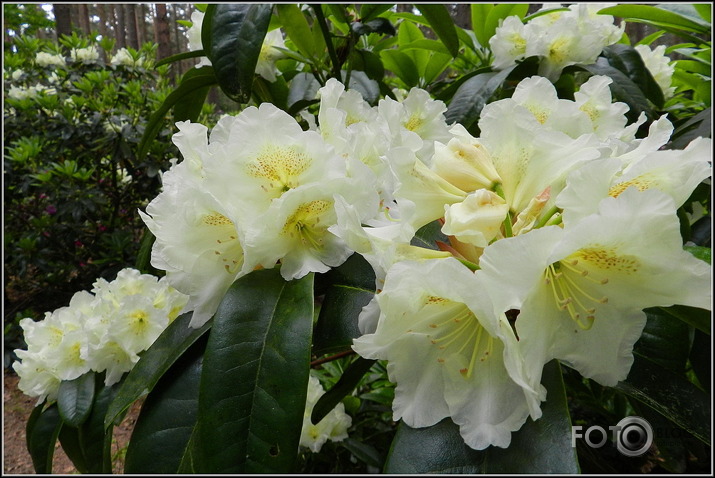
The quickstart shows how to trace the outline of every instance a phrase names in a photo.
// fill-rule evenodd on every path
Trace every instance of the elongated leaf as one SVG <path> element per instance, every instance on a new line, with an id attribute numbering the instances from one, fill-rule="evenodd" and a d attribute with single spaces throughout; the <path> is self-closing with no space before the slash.
<path id="1" fill-rule="evenodd" d="M 250 97 L 256 66 L 269 24 L 272 10 L 272 4 L 238 4 L 222 3 L 216 5 L 211 26 L 211 42 L 209 57 L 212 63 L 218 83 L 229 98 L 239 102 L 247 102 Z"/>
<path id="2" fill-rule="evenodd" d="M 187 59 L 203 57 L 207 55 L 202 48 L 201 50 L 197 50 L 179 53 L 168 57 L 164 58 L 156 63 L 156 67 L 158 67 L 167 64 L 176 62 Z"/>
<path id="3" fill-rule="evenodd" d="M 616 388 L 629 396 L 649 406 L 706 444 L 710 445 L 711 401 L 709 395 L 701 390 L 683 376 L 669 371 L 638 354 L 634 352 L 634 363 L 626 380 L 618 384 Z"/>
<path id="4" fill-rule="evenodd" d="M 631 5 L 619 5 L 602 9 L 597 13 L 621 17 L 627 20 L 635 19 L 644 20 L 656 23 L 672 25 L 684 30 L 701 33 L 705 33 L 710 30 L 707 26 L 678 14 L 655 6 L 630 4 Z"/>
<path id="5" fill-rule="evenodd" d="M 520 473 L 540 474 L 551 473 L 579 473 L 579 468 L 575 451 L 571 443 L 571 424 L 560 366 L 555 360 L 545 366 L 542 382 L 548 391 L 547 401 L 542 404 L 543 416 L 534 422 L 530 418 L 519 431 L 513 433 L 510 446 L 505 449 L 493 447 L 480 451 L 469 448 L 461 438 L 458 427 L 448 418 L 429 428 L 414 429 L 400 423 L 385 465 L 385 473 L 417 474 L 422 473 L 461 473 L 465 474 L 484 473 L 494 474 L 499 473 L 515 474 Z"/>
<path id="6" fill-rule="evenodd" d="M 421 13 L 427 20 L 430 26 L 434 31 L 452 56 L 455 57 L 459 54 L 459 41 L 454 23 L 450 14 L 444 4 L 416 4 Z"/>
<path id="7" fill-rule="evenodd" d="M 316 424 L 326 416 L 342 399 L 353 391 L 362 378 L 370 369 L 376 360 L 370 360 L 359 357 L 357 360 L 351 363 L 334 386 L 318 399 L 314 407 L 311 416 L 311 423 Z"/>
<path id="8" fill-rule="evenodd" d="M 192 73 L 186 81 L 182 81 L 175 91 L 169 94 L 160 107 L 152 115 L 147 123 L 146 128 L 139 145 L 137 155 L 138 160 L 143 159 L 149 149 L 150 145 L 164 124 L 167 114 L 176 104 L 189 98 L 194 94 L 196 90 L 210 86 L 215 85 L 217 81 L 212 67 L 205 66 Z"/>
<path id="9" fill-rule="evenodd" d="M 468 128 L 477 121 L 483 108 L 486 104 L 488 100 L 503 83 L 514 68 L 513 66 L 499 72 L 493 73 L 482 73 L 471 78 L 462 84 L 454 95 L 445 114 L 445 117 L 448 124 L 455 123 L 459 123 Z"/>
<path id="10" fill-rule="evenodd" d="M 67 426 L 62 426 L 58 437 L 61 447 L 67 456 L 78 471 L 83 474 L 89 473 L 89 466 L 82 447 L 80 437 L 80 429 L 78 428 Z"/>
<path id="11" fill-rule="evenodd" d="M 386 68 L 390 70 L 402 80 L 406 86 L 411 87 L 417 86 L 419 82 L 419 73 L 417 67 L 412 59 L 407 54 L 397 50 L 384 50 L 379 53 Z"/>
<path id="12" fill-rule="evenodd" d="M 186 94 L 182 100 L 176 103 L 174 107 L 173 116 L 175 121 L 190 121 L 195 122 L 197 121 L 211 86 L 215 85 L 215 82 L 195 89 L 191 92 Z M 196 73 L 200 70 L 194 68 L 188 71 L 184 76 L 182 81 L 186 81 L 193 76 L 203 76 Z"/>
<path id="13" fill-rule="evenodd" d="M 134 401 L 150 392 L 161 377 L 184 352 L 202 335 L 211 327 L 211 320 L 199 329 L 189 328 L 192 313 L 186 313 L 176 318 L 144 353 L 139 361 L 124 379 L 115 399 L 109 407 L 104 422 L 106 428 L 114 423 L 118 416 L 129 408 Z"/>
<path id="14" fill-rule="evenodd" d="M 70 426 L 77 427 L 83 423 L 88 417 L 91 410 L 94 399 L 95 385 L 95 374 L 92 372 L 88 372 L 74 380 L 61 382 L 58 394 L 57 404 L 60 415 L 65 423 Z"/>
<path id="15" fill-rule="evenodd" d="M 329 284 L 325 294 L 314 333 L 313 346 L 313 351 L 316 356 L 349 349 L 353 339 L 360 336 L 357 319 L 363 307 L 368 304 L 375 294 L 375 274 L 369 263 L 360 254 L 353 254 L 346 262 L 326 274 L 325 279 Z"/>
<path id="16" fill-rule="evenodd" d="M 80 442 L 86 461 L 89 473 L 112 473 L 111 447 L 113 432 L 113 425 L 105 430 L 104 421 L 108 408 L 116 396 L 119 389 L 119 383 L 109 387 L 98 384 L 99 390 L 95 391 L 95 401 L 91 412 L 86 422 L 81 426 L 79 436 Z"/>
<path id="17" fill-rule="evenodd" d="M 211 52 L 212 36 L 212 29 L 213 31 L 212 23 L 216 8 L 216 4 L 209 4 L 204 12 L 204 16 L 202 24 L 201 35 L 202 48 L 207 56 Z"/>
<path id="18" fill-rule="evenodd" d="M 62 424 L 61 418 L 56 403 L 46 409 L 42 410 L 42 406 L 38 407 L 34 410 L 32 419 L 28 421 L 27 438 L 28 436 L 28 450 L 31 457 L 34 469 L 37 474 L 52 474 L 52 464 L 55 446 Z"/>
<path id="19" fill-rule="evenodd" d="M 693 370 L 703 389 L 707 390 L 711 390 L 712 365 L 712 343 L 708 335 L 696 329 L 690 355 L 690 362 Z"/>
<path id="20" fill-rule="evenodd" d="M 684 246 L 684 250 L 688 251 L 695 257 L 709 264 L 712 264 L 711 259 L 712 250 L 710 247 L 696 246 Z"/>
<path id="21" fill-rule="evenodd" d="M 366 73 L 358 70 L 351 71 L 350 79 L 348 83 L 348 89 L 353 89 L 359 92 L 365 101 L 371 104 L 376 104 L 379 98 L 379 85 L 376 81 L 368 77 Z M 344 70 L 341 72 L 343 81 L 344 83 L 347 72 Z"/>
<path id="22" fill-rule="evenodd" d="M 237 281 L 228 291 L 215 315 L 205 354 L 199 394 L 199 441 L 207 466 L 203 473 L 286 473 L 292 471 L 297 454 L 306 398 L 310 356 L 310 342 L 313 318 L 313 274 L 287 283 L 276 269 L 255 271 Z"/>
<path id="23" fill-rule="evenodd" d="M 301 72 L 296 75 L 291 81 L 289 88 L 287 103 L 289 107 L 291 107 L 301 101 L 312 101 L 316 99 L 318 90 L 321 86 L 312 74 Z"/>
<path id="24" fill-rule="evenodd" d="M 639 339 L 634 346 L 634 351 L 666 369 L 674 373 L 684 374 L 693 338 L 693 329 L 681 320 L 673 320 L 673 317 L 659 308 L 650 308 L 645 310 L 647 317 L 647 323 Z"/>
<path id="25" fill-rule="evenodd" d="M 435 220 L 418 229 L 411 241 L 411 245 L 435 250 L 439 250 L 437 243 L 437 241 L 448 243 L 448 238 L 441 230 L 442 226 L 438 220 Z"/>
<path id="26" fill-rule="evenodd" d="M 394 4 L 373 4 L 367 3 L 361 5 L 360 10 L 360 21 L 364 22 L 368 21 L 377 17 L 391 8 Z"/>
<path id="27" fill-rule="evenodd" d="M 145 400 L 130 440 L 126 455 L 124 472 L 139 474 L 169 474 L 177 472 L 186 449 L 197 419 L 199 384 L 206 341 L 202 338 L 193 345 L 171 368 L 160 380 Z"/>
<path id="28" fill-rule="evenodd" d="M 669 307 L 661 307 L 660 309 L 671 316 L 676 318 L 696 328 L 709 335 L 711 332 L 711 312 L 703 309 L 679 305 L 674 305 Z"/>
<path id="29" fill-rule="evenodd" d="M 288 37 L 302 54 L 309 59 L 313 59 L 316 55 L 317 49 L 314 43 L 311 29 L 303 13 L 296 4 L 276 4 L 276 13 L 281 22 L 282 27 Z"/>
<path id="30" fill-rule="evenodd" d="M 493 4 L 485 3 L 474 3 L 470 5 L 471 13 L 471 18 L 472 28 L 478 41 L 481 46 L 486 47 L 488 46 L 488 41 L 491 36 L 487 34 L 486 26 L 486 22 L 489 12 L 494 6 Z"/>

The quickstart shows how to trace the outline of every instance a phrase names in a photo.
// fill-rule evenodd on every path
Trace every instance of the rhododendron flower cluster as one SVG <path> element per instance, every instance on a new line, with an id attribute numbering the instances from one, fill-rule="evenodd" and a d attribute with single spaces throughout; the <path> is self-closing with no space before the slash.
<path id="1" fill-rule="evenodd" d="M 306 403 L 300 439 L 300 446 L 308 448 L 312 453 L 319 453 L 323 445 L 329 440 L 335 442 L 341 441 L 348 437 L 347 429 L 352 425 L 352 418 L 345 411 L 344 405 L 341 403 L 337 404 L 327 415 L 316 424 L 312 423 L 310 418 L 316 403 L 325 392 L 319 380 L 315 375 L 311 374 L 309 378 Z"/>
<path id="2" fill-rule="evenodd" d="M 44 320 L 36 321 L 27 317 L 20 322 L 28 349 L 14 351 L 22 362 L 14 362 L 13 367 L 20 378 L 18 388 L 31 397 L 38 397 L 38 404 L 46 400 L 51 402 L 56 400 L 61 381 L 73 380 L 90 371 L 105 373 L 105 385 L 109 386 L 119 381 L 123 374 L 131 369 L 139 359 L 139 354 L 150 346 L 167 326 L 182 312 L 188 298 L 168 285 L 167 281 L 127 267 L 118 273 L 116 279 L 110 282 L 101 278 L 95 282 L 92 291 L 80 291 L 73 296 L 68 306 L 46 313 Z"/>
<path id="3" fill-rule="evenodd" d="M 615 26 L 613 16 L 597 14 L 599 10 L 616 4 L 598 4 L 584 3 L 570 5 L 567 10 L 559 10 L 537 16 L 524 25 L 518 15 L 505 18 L 489 41 L 489 45 L 494 55 L 493 68 L 503 69 L 512 65 L 517 61 L 533 56 L 539 57 L 540 61 L 538 74 L 554 82 L 558 79 L 563 68 L 576 64 L 593 64 L 604 48 L 619 41 L 624 33 L 625 25 Z M 555 6 L 547 5 L 541 10 L 551 10 Z"/>
<path id="4" fill-rule="evenodd" d="M 444 104 L 417 88 L 372 106 L 333 78 L 320 91 L 317 118 L 304 113 L 308 131 L 287 114 L 267 103 L 221 119 L 211 132 L 199 124 L 180 122 L 174 140 L 184 157 L 163 176 L 164 191 L 140 214 L 156 237 L 151 264 L 166 271 L 168 282 L 188 295 L 194 328 L 209 320 L 231 283 L 257 268 L 278 267 L 287 281 L 341 265 L 353 251 L 363 255 L 375 270 L 377 294 L 358 319 L 362 336 L 354 340 L 354 350 L 365 358 L 386 360 L 389 378 L 396 383 L 393 414 L 411 427 L 428 427 L 447 417 L 456 423 L 466 444 L 473 448 L 506 447 L 528 417 L 538 419 L 549 391 L 540 384 L 543 366 L 555 358 L 606 386 L 625 379 L 633 361 L 632 350 L 645 325 L 644 307 L 680 304 L 709 309 L 711 297 L 710 267 L 683 250 L 676 211 L 711 173 L 711 141 L 700 137 L 682 150 L 663 150 L 674 128 L 665 116 L 652 122 L 647 137 L 635 137 L 646 116 L 628 125 L 626 104 L 612 101 L 609 77 L 593 76 L 578 87 L 573 100 L 560 99 L 550 80 L 537 75 L 520 81 L 511 97 L 484 106 L 476 138 L 460 125 L 447 125 Z M 437 220 L 444 235 L 437 251 L 410 244 L 417 230 Z M 572 11 L 582 22 L 594 21 L 585 7 Z"/>

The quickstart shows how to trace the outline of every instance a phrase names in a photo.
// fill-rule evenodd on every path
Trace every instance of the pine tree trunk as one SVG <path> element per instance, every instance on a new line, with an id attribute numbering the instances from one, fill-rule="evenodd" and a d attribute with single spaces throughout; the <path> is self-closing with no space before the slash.
<path id="1" fill-rule="evenodd" d="M 53 11 L 55 19 L 57 39 L 58 39 L 63 35 L 71 35 L 72 31 L 71 10 L 71 5 L 59 3 L 61 4 L 53 4 Z"/>
<path id="2" fill-rule="evenodd" d="M 180 52 L 184 51 L 180 40 L 179 29 L 178 31 L 179 25 L 176 20 L 180 18 L 177 12 L 176 4 L 171 4 L 171 9 L 172 19 L 169 24 L 171 29 L 173 46 L 172 50 L 176 52 Z M 179 62 L 178 67 L 178 74 L 183 75 L 185 71 L 184 64 L 183 62 Z"/>
<path id="3" fill-rule="evenodd" d="M 471 29 L 471 9 L 470 4 L 464 3 L 460 3 L 451 5 L 452 8 L 450 13 L 456 26 L 467 30 Z"/>
<path id="4" fill-rule="evenodd" d="M 147 4 L 138 4 L 136 10 L 136 18 L 137 38 L 140 49 L 147 41 L 146 28 L 146 22 Z"/>
<path id="5" fill-rule="evenodd" d="M 126 37 L 126 23 L 125 10 L 122 4 L 117 4 L 115 10 L 116 18 L 117 20 L 116 25 L 117 27 L 115 32 L 116 44 L 117 49 L 123 48 L 127 46 Z"/>
<path id="6" fill-rule="evenodd" d="M 78 16 L 78 23 L 81 30 L 84 34 L 88 36 L 91 34 L 91 30 L 89 16 L 88 4 L 77 4 L 78 10 L 77 12 Z"/>
<path id="7" fill-rule="evenodd" d="M 136 50 L 139 48 L 137 35 L 136 20 L 136 4 L 124 4 L 126 33 L 126 42 L 127 46 L 132 48 Z"/>
<path id="8" fill-rule="evenodd" d="M 166 4 L 155 4 L 156 11 L 155 24 L 155 41 L 158 45 L 158 60 L 171 56 L 172 51 L 171 49 L 169 27 Z"/>

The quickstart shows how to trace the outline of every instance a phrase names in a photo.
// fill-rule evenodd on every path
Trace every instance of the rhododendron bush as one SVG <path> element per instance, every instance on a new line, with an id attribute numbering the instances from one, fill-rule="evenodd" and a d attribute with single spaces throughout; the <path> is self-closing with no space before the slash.
<path id="1" fill-rule="evenodd" d="M 390 5 L 246 5 L 216 4 L 192 15 L 191 50 L 175 58 L 201 57 L 150 121 L 139 149 L 147 150 L 168 109 L 185 101 L 201 106 L 209 86 L 218 86 L 237 106 L 211 127 L 192 119 L 176 122 L 173 140 L 181 155 L 162 176 L 162 191 L 138 213 L 155 239 L 147 256 L 163 278 L 130 287 L 102 283 L 39 323 L 23 322 L 28 338 L 43 334 L 58 338 L 53 344 L 21 354 L 21 387 L 41 400 L 29 427 L 32 456 L 50 457 L 57 432 L 62 446 L 87 458 L 86 432 L 106 441 L 132 402 L 146 397 L 127 452 L 126 473 L 448 472 L 565 473 L 604 471 L 599 461 L 630 446 L 617 465 L 623 473 L 642 466 L 680 472 L 706 465 L 700 452 L 710 444 L 709 347 L 712 274 L 710 263 L 710 98 L 694 80 L 711 81 L 696 65 L 710 60 L 710 9 L 701 4 L 677 10 L 635 5 L 552 5 L 527 16 L 528 5 L 473 4 L 471 31 L 454 26 L 446 5 L 416 5 L 413 12 L 398 12 Z M 598 446 L 574 433 L 575 427 L 610 426 L 634 415 L 650 423 L 650 441 L 641 450 L 615 433 Z M 656 33 L 635 46 L 624 33 L 627 20 L 652 23 L 684 40 L 673 48 L 650 47 Z M 136 271 L 119 276 L 114 284 L 145 278 Z M 673 52 L 688 58 L 680 63 L 668 59 Z M 89 373 L 105 374 L 103 383 L 90 378 Z"/>

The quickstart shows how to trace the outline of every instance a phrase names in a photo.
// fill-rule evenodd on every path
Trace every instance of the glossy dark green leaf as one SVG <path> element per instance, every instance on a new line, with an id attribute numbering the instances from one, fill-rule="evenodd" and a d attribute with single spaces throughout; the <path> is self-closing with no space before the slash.
<path id="1" fill-rule="evenodd" d="M 634 407 L 635 415 L 645 419 L 651 427 L 653 431 L 653 441 L 658 451 L 658 457 L 659 465 L 672 473 L 685 473 L 687 465 L 688 453 L 683 438 L 689 434 L 649 407 L 635 400 L 630 404 Z"/>
<path id="2" fill-rule="evenodd" d="M 645 310 L 647 317 L 647 323 L 639 339 L 634 346 L 634 351 L 672 372 L 680 374 L 684 373 L 693 337 L 693 329 L 683 321 L 677 320 L 659 308 L 650 308 Z"/>
<path id="3" fill-rule="evenodd" d="M 461 438 L 458 427 L 448 418 L 431 427 L 414 429 L 400 423 L 385 465 L 385 473 L 415 474 L 428 473 L 460 473 L 467 474 L 484 473 L 493 474 L 500 473 L 515 474 L 519 473 L 540 474 L 552 473 L 569 474 L 580 472 L 576 454 L 571 442 L 571 424 L 560 366 L 555 360 L 545 366 L 542 383 L 547 388 L 548 398 L 542 405 L 543 416 L 535 421 L 528 419 L 521 429 L 513 434 L 510 446 L 506 449 L 491 447 L 480 451 L 469 448 Z"/>
<path id="4" fill-rule="evenodd" d="M 80 442 L 86 461 L 89 473 L 112 473 L 112 463 L 111 450 L 113 431 L 113 426 L 105 430 L 104 420 L 110 405 L 116 396 L 120 387 L 118 383 L 107 387 L 98 382 L 95 394 L 95 401 L 91 412 L 86 422 L 81 426 L 79 436 Z"/>
<path id="5" fill-rule="evenodd" d="M 353 22 L 351 25 L 351 31 L 358 35 L 366 35 L 372 33 L 378 33 L 390 35 L 396 35 L 396 29 L 388 19 L 381 17 L 376 18 L 376 19 L 365 22 Z"/>
<path id="6" fill-rule="evenodd" d="M 334 386 L 319 398 L 314 407 L 311 416 L 311 423 L 316 424 L 326 416 L 342 399 L 353 391 L 362 378 L 370 369 L 376 360 L 370 360 L 360 357 L 353 361 L 348 367 Z"/>
<path id="7" fill-rule="evenodd" d="M 92 371 L 84 374 L 76 379 L 69 381 L 61 381 L 59 389 L 57 403 L 59 412 L 62 419 L 66 424 L 75 427 L 79 426 L 87 419 L 92 408 L 94 398 L 95 386 L 95 375 Z"/>
<path id="8" fill-rule="evenodd" d="M 104 423 L 107 428 L 114 423 L 118 416 L 127 410 L 134 401 L 150 392 L 162 376 L 183 353 L 202 335 L 211 327 L 211 320 L 198 329 L 188 327 L 193 313 L 189 312 L 177 317 L 142 355 L 139 361 L 124 379 L 115 399 L 109 408 Z"/>
<path id="9" fill-rule="evenodd" d="M 643 61 L 637 50 L 629 45 L 619 44 L 614 44 L 604 48 L 603 53 L 611 65 L 617 68 L 627 75 L 641 90 L 648 99 L 658 108 L 662 108 L 664 103 L 663 91 L 655 80 Z"/>
<path id="10" fill-rule="evenodd" d="M 164 125 L 167 113 L 178 103 L 182 101 L 187 101 L 194 95 L 195 91 L 217 83 L 213 68 L 209 66 L 205 66 L 195 71 L 188 77 L 186 81 L 182 81 L 176 89 L 170 94 L 166 98 L 162 104 L 152 115 L 147 123 L 146 127 L 138 148 L 137 159 L 143 159 L 149 149 L 151 143 Z"/>
<path id="11" fill-rule="evenodd" d="M 364 71 L 369 78 L 378 81 L 378 82 L 385 78 L 385 69 L 379 56 L 371 51 L 356 49 L 351 53 L 350 60 L 352 69 L 354 70 Z"/>
<path id="12" fill-rule="evenodd" d="M 158 382 L 143 404 L 129 443 L 125 460 L 124 473 L 143 474 L 167 474 L 176 473 L 179 468 L 197 419 L 199 384 L 206 341 L 202 338 L 186 351 Z"/>
<path id="13" fill-rule="evenodd" d="M 80 437 L 80 429 L 78 428 L 67 426 L 62 426 L 58 438 L 63 451 L 67 456 L 78 471 L 83 474 L 89 473 L 89 466 L 82 447 Z"/>
<path id="14" fill-rule="evenodd" d="M 709 107 L 704 110 L 689 118 L 683 124 L 678 126 L 671 137 L 671 149 L 684 149 L 690 142 L 698 137 L 710 137 L 712 134 L 712 109 Z"/>
<path id="15" fill-rule="evenodd" d="M 435 250 L 439 250 L 437 243 L 438 241 L 446 243 L 448 242 L 448 238 L 441 230 L 442 225 L 438 219 L 429 223 L 417 230 L 411 242 L 411 245 Z"/>
<path id="16" fill-rule="evenodd" d="M 238 4 L 222 3 L 216 5 L 211 24 L 211 44 L 208 56 L 212 63 L 218 83 L 229 98 L 239 102 L 247 102 L 250 97 L 255 70 L 263 42 L 268 29 L 272 11 L 272 4 Z"/>
<path id="17" fill-rule="evenodd" d="M 216 8 L 217 4 L 208 4 L 204 14 L 201 31 L 201 36 L 202 48 L 206 57 L 211 53 L 212 36 L 212 24 L 214 15 Z"/>
<path id="18" fill-rule="evenodd" d="M 363 307 L 368 304 L 375 294 L 375 274 L 369 263 L 360 255 L 356 253 L 351 256 L 340 266 L 332 269 L 324 276 L 325 281 L 329 284 L 324 297 L 314 333 L 313 344 L 313 353 L 317 356 L 349 349 L 353 339 L 360 336 L 357 319 Z"/>
<path id="19" fill-rule="evenodd" d="M 710 396 L 688 380 L 682 375 L 673 373 L 635 352 L 634 357 L 634 363 L 626 380 L 618 384 L 616 388 L 631 397 L 644 403 L 706 444 L 710 445 L 711 403 Z"/>
<path id="20" fill-rule="evenodd" d="M 690 362 L 693 372 L 704 390 L 711 390 L 712 374 L 712 344 L 710 336 L 696 329 L 694 336 L 693 344 L 690 353 Z"/>
<path id="21" fill-rule="evenodd" d="M 313 274 L 288 282 L 282 278 L 278 269 L 255 271 L 239 279 L 231 286 L 217 310 L 205 353 L 199 395 L 198 438 L 207 467 L 202 473 L 287 473 L 293 471 L 297 454 L 304 412 L 309 373 L 310 351 L 313 317 Z"/>
<path id="22" fill-rule="evenodd" d="M 377 82 L 367 76 L 365 72 L 357 70 L 351 72 L 349 81 L 348 82 L 348 89 L 352 89 L 358 91 L 367 103 L 374 104 L 379 100 L 379 86 Z M 347 74 L 343 69 L 342 74 L 343 83 L 344 82 Z"/>
<path id="23" fill-rule="evenodd" d="M 203 459 L 200 455 L 202 450 L 198 443 L 198 422 L 192 430 L 189 440 L 180 461 L 180 463 L 176 473 L 183 474 L 197 474 L 200 470 L 206 468 L 203 464 Z"/>
<path id="24" fill-rule="evenodd" d="M 349 437 L 340 443 L 358 459 L 371 466 L 378 468 L 382 467 L 384 463 L 383 457 L 376 448 L 368 444 L 359 441 L 353 438 Z"/>
<path id="25" fill-rule="evenodd" d="M 215 83 L 215 82 L 196 88 L 192 91 L 187 93 L 181 100 L 175 104 L 173 112 L 174 121 L 187 121 L 196 122 L 201 112 L 204 103 L 210 89 Z M 200 77 L 205 75 L 199 69 L 193 68 L 186 73 L 182 79 L 182 83 L 190 80 L 193 76 Z"/>
<path id="26" fill-rule="evenodd" d="M 682 321 L 709 335 L 711 332 L 711 312 L 704 309 L 679 305 L 675 305 L 668 307 L 660 307 L 659 309 L 673 317 Z"/>
<path id="27" fill-rule="evenodd" d="M 34 409 L 31 419 L 28 422 L 27 434 L 28 440 L 28 449 L 36 474 L 52 474 L 52 464 L 55 446 L 62 424 L 61 418 L 56 403 L 43 410 L 41 406 Z"/>
<path id="28" fill-rule="evenodd" d="M 367 3 L 361 5 L 360 10 L 360 21 L 365 22 L 377 17 L 381 14 L 389 10 L 394 4 L 377 4 Z"/>
<path id="29" fill-rule="evenodd" d="M 445 4 L 420 4 L 415 5 L 426 19 L 431 27 L 448 50 L 452 57 L 456 57 L 459 53 L 459 40 L 455 26 L 451 16 Z"/>
<path id="30" fill-rule="evenodd" d="M 684 30 L 700 33 L 705 33 L 709 32 L 708 26 L 678 14 L 655 6 L 630 4 L 631 5 L 620 5 L 609 7 L 599 10 L 599 14 L 604 14 L 611 15 L 623 18 L 627 20 L 644 20 L 657 25 L 665 24 L 674 26 Z"/>
<path id="31" fill-rule="evenodd" d="M 327 9 L 334 18 L 336 20 L 341 23 L 345 24 L 349 24 L 349 19 L 344 5 L 336 4 L 326 4 Z"/>
<path id="32" fill-rule="evenodd" d="M 276 4 L 276 13 L 287 36 L 293 43 L 300 53 L 311 61 L 316 55 L 318 50 L 313 40 L 311 28 L 306 19 L 304 14 L 296 4 Z"/>
<path id="33" fill-rule="evenodd" d="M 459 123 L 468 128 L 479 119 L 482 110 L 489 99 L 494 93 L 503 83 L 514 68 L 513 66 L 498 72 L 484 73 L 475 76 L 463 83 L 455 93 L 445 113 L 445 117 L 448 124 Z"/>
<path id="34" fill-rule="evenodd" d="M 625 103 L 630 107 L 629 115 L 636 117 L 643 111 L 651 118 L 655 116 L 646 97 L 640 89 L 628 76 L 618 69 L 610 66 L 605 58 L 599 58 L 596 63 L 589 65 L 579 65 L 579 67 L 595 75 L 604 75 L 610 77 L 613 81 L 609 86 L 616 99 Z"/>
<path id="35" fill-rule="evenodd" d="M 151 273 L 151 251 L 155 241 L 155 237 L 148 228 L 145 228 L 142 234 L 139 249 L 135 263 L 135 268 L 142 273 Z"/>

